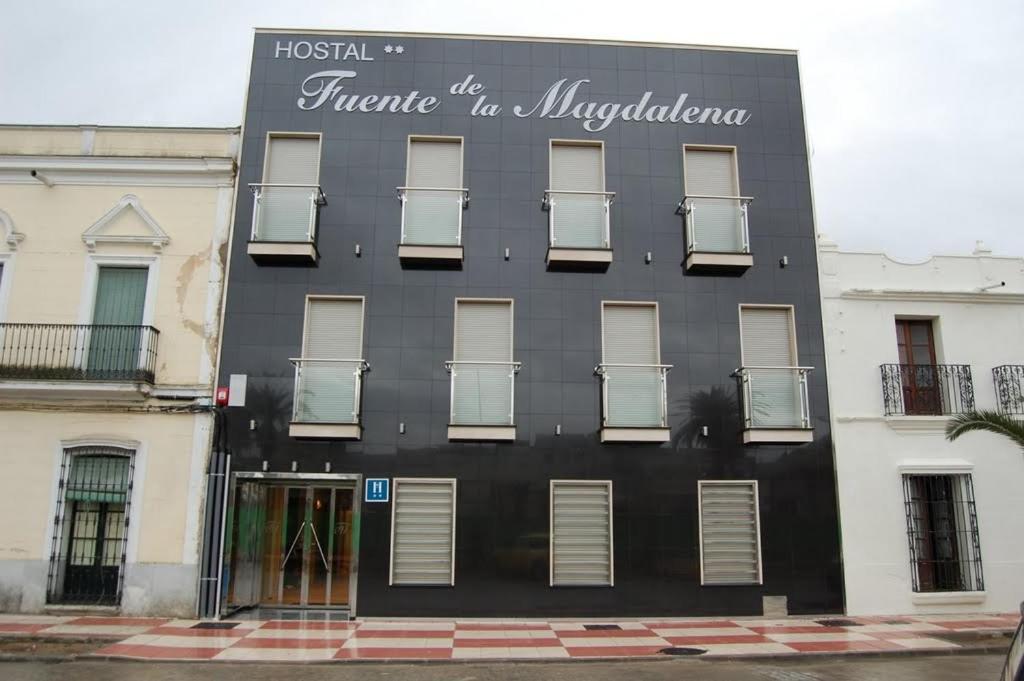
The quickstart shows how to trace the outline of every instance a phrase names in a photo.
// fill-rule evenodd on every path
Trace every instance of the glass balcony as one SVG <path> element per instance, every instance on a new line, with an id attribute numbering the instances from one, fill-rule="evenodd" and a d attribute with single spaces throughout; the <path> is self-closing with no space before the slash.
<path id="1" fill-rule="evenodd" d="M 753 197 L 693 195 L 683 198 L 676 210 L 684 216 L 686 229 L 687 269 L 700 268 L 736 268 L 745 269 L 753 264 L 750 250 L 748 220 L 748 205 L 753 201 Z"/>
<path id="2" fill-rule="evenodd" d="M 974 410 L 974 391 L 970 365 L 921 365 L 887 364 L 880 366 L 885 416 L 903 416 L 907 415 L 936 416 L 959 414 Z"/>
<path id="3" fill-rule="evenodd" d="M 543 207 L 548 211 L 549 240 L 548 262 L 576 262 L 607 263 L 611 261 L 610 229 L 610 206 L 615 196 L 614 192 L 564 191 L 549 190 L 544 192 Z"/>
<path id="4" fill-rule="evenodd" d="M 256 259 L 279 259 L 316 260 L 316 233 L 319 208 L 327 203 L 326 197 L 318 185 L 263 184 L 254 183 L 249 186 L 254 195 L 254 209 L 248 253 Z"/>
<path id="5" fill-rule="evenodd" d="M 295 369 L 293 411 L 290 432 L 293 437 L 321 437 L 351 439 L 358 439 L 361 435 L 360 423 L 362 376 L 370 367 L 364 359 L 326 359 L 292 358 Z"/>
<path id="6" fill-rule="evenodd" d="M 450 375 L 451 385 L 451 399 L 449 435 L 451 439 L 514 439 L 514 414 L 515 376 L 521 368 L 520 362 L 448 361 L 444 364 Z"/>
<path id="7" fill-rule="evenodd" d="M 667 441 L 669 436 L 667 414 L 667 375 L 672 365 L 620 364 L 599 364 L 594 372 L 602 378 L 602 441 Z"/>
<path id="8" fill-rule="evenodd" d="M 775 366 L 771 367 L 756 366 L 737 369 L 733 376 L 738 380 L 738 391 L 741 398 L 744 427 L 744 442 L 802 442 L 812 440 L 807 379 L 812 367 Z"/>

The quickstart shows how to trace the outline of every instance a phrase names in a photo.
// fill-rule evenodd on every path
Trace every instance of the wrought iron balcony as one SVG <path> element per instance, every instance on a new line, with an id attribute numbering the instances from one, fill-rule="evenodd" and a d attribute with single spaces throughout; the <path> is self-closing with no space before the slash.
<path id="1" fill-rule="evenodd" d="M 931 415 L 935 416 L 959 414 L 975 410 L 974 390 L 970 366 L 946 364 L 928 365 L 884 364 L 880 366 L 885 415 Z"/>
<path id="2" fill-rule="evenodd" d="M 812 367 L 780 366 L 752 366 L 738 368 L 733 374 L 738 383 L 737 387 L 741 402 L 745 442 L 796 442 L 809 441 L 811 425 L 807 379 Z"/>
<path id="3" fill-rule="evenodd" d="M 319 208 L 327 203 L 326 197 L 319 185 L 252 183 L 248 186 L 254 195 L 254 206 L 250 239 L 248 251 L 254 258 L 317 260 L 315 244 Z"/>
<path id="4" fill-rule="evenodd" d="M 542 206 L 548 213 L 549 239 L 548 262 L 585 262 L 606 263 L 611 261 L 610 226 L 610 208 L 615 196 L 615 192 L 593 191 L 567 191 L 547 189 L 544 193 Z"/>
<path id="5" fill-rule="evenodd" d="M 687 195 L 679 202 L 676 212 L 684 217 L 686 233 L 686 268 L 735 268 L 744 269 L 752 265 L 748 220 L 748 207 L 754 197 L 735 196 Z"/>
<path id="6" fill-rule="evenodd" d="M 293 408 L 290 435 L 297 437 L 318 437 L 354 439 L 361 437 L 361 398 L 363 373 L 369 370 L 369 364 L 363 359 L 338 359 L 290 358 L 295 368 Z"/>
<path id="7" fill-rule="evenodd" d="M 993 377 L 999 412 L 1006 414 L 1024 415 L 1024 365 L 1003 365 L 992 368 Z"/>
<path id="8" fill-rule="evenodd" d="M 0 379 L 26 380 L 118 382 L 154 382 L 159 331 L 152 326 L 121 325 L 87 325 L 2 323 L 0 327 Z"/>

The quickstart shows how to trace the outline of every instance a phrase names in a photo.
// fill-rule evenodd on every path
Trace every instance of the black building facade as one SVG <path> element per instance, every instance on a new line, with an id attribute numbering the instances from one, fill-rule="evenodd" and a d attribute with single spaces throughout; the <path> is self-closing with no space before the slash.
<path id="1" fill-rule="evenodd" d="M 220 573 L 221 614 L 246 607 L 346 610 L 362 616 L 593 616 L 761 614 L 765 596 L 786 596 L 790 613 L 840 612 L 844 606 L 811 194 L 797 58 L 790 52 L 532 39 L 257 31 L 248 90 L 221 353 L 220 385 L 234 384 L 213 466 L 231 459 L 223 513 L 212 503 L 211 527 L 225 524 L 223 548 L 211 531 L 208 577 Z"/>

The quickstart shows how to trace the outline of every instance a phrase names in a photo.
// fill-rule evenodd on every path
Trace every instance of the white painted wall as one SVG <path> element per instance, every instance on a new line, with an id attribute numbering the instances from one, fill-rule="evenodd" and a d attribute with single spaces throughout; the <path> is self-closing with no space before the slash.
<path id="1" fill-rule="evenodd" d="M 945 416 L 884 417 L 880 364 L 898 363 L 895 317 L 933 317 L 938 363 L 971 365 L 977 409 L 997 408 L 991 368 L 1004 364 L 1024 364 L 1024 258 L 995 258 L 981 246 L 970 256 L 937 256 L 919 264 L 902 263 L 878 253 L 841 253 L 834 243 L 820 241 L 823 309 L 841 519 L 847 609 L 850 614 L 902 614 L 948 612 L 1016 612 L 1024 596 L 1024 453 L 1003 438 L 983 433 L 968 434 L 953 444 L 944 439 Z M 913 594 L 901 473 L 908 465 L 935 472 L 971 472 L 973 480 L 978 518 L 985 590 L 977 594 Z M 981 290 L 1004 281 L 1006 285 Z"/>

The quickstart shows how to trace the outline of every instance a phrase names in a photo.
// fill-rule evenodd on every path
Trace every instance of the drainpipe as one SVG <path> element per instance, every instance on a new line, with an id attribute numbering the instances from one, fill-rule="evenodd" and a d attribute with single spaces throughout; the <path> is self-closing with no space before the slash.
<path id="1" fill-rule="evenodd" d="M 226 417 L 224 410 L 216 406 L 213 410 L 214 420 L 211 456 L 207 473 L 200 573 L 199 594 L 197 608 L 198 616 L 203 619 L 218 618 L 220 614 L 220 599 L 227 498 L 227 481 L 230 471 L 230 453 L 227 446 Z"/>

